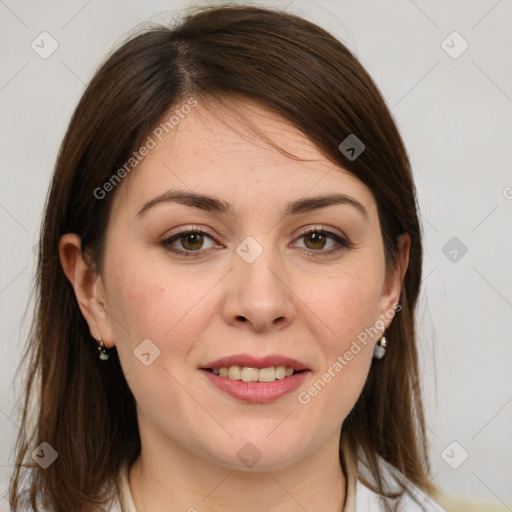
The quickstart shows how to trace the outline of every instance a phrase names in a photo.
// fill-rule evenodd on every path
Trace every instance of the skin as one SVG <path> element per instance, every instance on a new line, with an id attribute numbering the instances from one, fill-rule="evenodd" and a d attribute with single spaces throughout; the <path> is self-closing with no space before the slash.
<path id="1" fill-rule="evenodd" d="M 406 233 L 399 238 L 400 265 L 386 281 L 384 250 L 375 199 L 368 188 L 354 176 L 329 162 L 298 129 L 253 102 L 232 100 L 233 109 L 201 101 L 117 187 L 107 233 L 105 264 L 102 275 L 89 274 L 76 233 L 63 235 L 59 248 L 63 269 L 74 288 L 82 312 L 95 339 L 101 337 L 108 348 L 116 346 L 125 376 L 136 400 L 142 451 L 130 470 L 129 482 L 138 511 L 196 510 L 213 511 L 242 509 L 252 511 L 342 510 L 346 496 L 346 478 L 339 463 L 338 446 L 342 424 L 359 397 L 371 367 L 373 345 L 383 335 L 379 331 L 343 369 L 305 406 L 298 401 L 298 393 L 308 389 L 351 345 L 358 335 L 381 319 L 387 327 L 393 319 L 388 314 L 396 306 L 408 260 L 410 240 Z M 269 404 L 255 404 L 238 400 L 213 387 L 198 368 L 220 357 L 239 353 L 287 355 L 303 362 L 312 370 L 300 388 Z M 137 218 L 144 203 L 170 189 L 199 192 L 230 202 L 237 216 L 209 212 L 177 203 L 161 203 Z M 367 219 L 352 205 L 334 205 L 282 219 L 280 211 L 289 200 L 335 192 L 344 193 L 359 201 L 369 214 Z M 196 226 L 213 234 L 196 241 L 183 237 L 173 242 L 172 247 L 201 255 L 196 258 L 169 253 L 160 243 L 178 231 Z M 333 238 L 320 242 L 301 235 L 310 227 L 324 228 L 349 240 L 353 246 L 329 255 L 321 255 L 340 246 Z M 308 161 L 290 159 L 255 136 L 234 114 L 238 110 L 283 149 Z M 264 251 L 253 263 L 246 262 L 235 250 L 248 235 L 254 238 Z M 147 338 L 159 348 L 161 354 L 147 367 L 134 354 L 135 348 Z M 255 445 L 263 457 L 251 468 L 244 466 L 236 454 L 248 441 Z"/>

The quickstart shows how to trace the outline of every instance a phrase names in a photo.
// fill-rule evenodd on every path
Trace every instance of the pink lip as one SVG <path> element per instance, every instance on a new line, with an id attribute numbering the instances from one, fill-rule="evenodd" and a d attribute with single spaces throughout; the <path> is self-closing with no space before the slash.
<path id="1" fill-rule="evenodd" d="M 299 371 L 309 369 L 306 365 L 294 359 L 285 356 L 277 355 L 270 355 L 263 357 L 255 357 L 248 354 L 236 354 L 238 355 L 227 356 L 208 363 L 201 367 L 204 369 L 216 369 L 224 367 L 237 366 L 242 366 L 261 369 L 264 368 L 279 366 L 284 366 Z"/>
<path id="2" fill-rule="evenodd" d="M 282 379 L 267 383 L 255 382 L 245 382 L 231 379 L 227 377 L 221 377 L 201 368 L 201 372 L 215 386 L 222 391 L 240 400 L 255 403 L 267 403 L 276 400 L 300 386 L 310 371 L 307 370 Z M 272 364 L 264 363 L 268 366 L 261 367 L 275 366 Z M 242 366 L 250 366 L 246 364 Z"/>

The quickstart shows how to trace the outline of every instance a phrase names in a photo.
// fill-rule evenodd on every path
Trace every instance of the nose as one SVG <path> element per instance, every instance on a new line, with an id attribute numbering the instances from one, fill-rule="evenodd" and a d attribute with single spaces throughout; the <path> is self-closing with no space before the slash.
<path id="1" fill-rule="evenodd" d="M 226 299 L 223 306 L 223 316 L 226 323 L 239 327 L 259 332 L 263 332 L 283 329 L 292 322 L 296 313 L 295 301 L 296 297 L 288 281 L 282 261 L 271 249 L 265 249 L 254 261 L 250 262 L 237 254 L 234 255 L 234 266 L 228 276 L 226 292 Z"/>

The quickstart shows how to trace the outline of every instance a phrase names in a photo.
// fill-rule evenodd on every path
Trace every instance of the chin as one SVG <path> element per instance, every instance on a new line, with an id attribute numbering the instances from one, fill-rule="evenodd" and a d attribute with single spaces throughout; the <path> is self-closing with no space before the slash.
<path id="1" fill-rule="evenodd" d="M 225 439 L 221 446 L 217 444 L 210 447 L 204 447 L 209 453 L 209 459 L 231 470 L 250 471 L 248 472 L 271 471 L 282 469 L 299 460 L 302 456 L 306 456 L 304 449 L 304 440 L 296 437 L 296 429 L 294 433 L 294 438 L 291 438 L 284 429 L 279 436 L 277 432 L 268 435 L 273 429 L 266 429 L 266 433 L 253 436 L 248 435 L 246 431 L 240 436 L 234 435 L 233 439 Z"/>

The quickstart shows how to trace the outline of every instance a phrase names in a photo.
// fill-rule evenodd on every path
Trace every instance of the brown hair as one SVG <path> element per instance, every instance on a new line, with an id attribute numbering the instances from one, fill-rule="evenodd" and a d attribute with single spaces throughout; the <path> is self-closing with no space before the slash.
<path id="1" fill-rule="evenodd" d="M 235 5 L 201 8 L 187 15 L 175 27 L 155 26 L 133 36 L 112 53 L 92 79 L 75 110 L 58 155 L 41 230 L 36 278 L 32 292 L 36 297 L 35 313 L 22 360 L 27 366 L 21 424 L 16 445 L 16 461 L 10 484 L 9 503 L 15 512 L 24 500 L 36 511 L 38 502 L 58 512 L 89 512 L 107 503 L 113 488 L 104 484 L 115 479 L 123 462 L 133 463 L 141 451 L 134 398 L 124 377 L 115 348 L 108 361 L 100 361 L 71 285 L 67 280 L 59 260 L 59 239 L 68 231 L 80 235 L 82 252 L 90 256 L 92 268 L 101 273 L 106 229 L 114 192 L 100 200 L 94 195 L 130 157 L 164 113 L 192 94 L 197 98 L 240 96 L 257 101 L 298 127 L 332 163 L 349 171 L 371 189 L 377 204 L 388 273 L 397 267 L 397 236 L 407 232 L 411 239 L 408 269 L 402 281 L 401 307 L 386 333 L 392 344 L 385 358 L 372 365 L 364 390 L 342 426 L 355 453 L 362 449 L 376 483 L 366 483 L 384 496 L 387 491 L 376 455 L 382 457 L 418 487 L 430 493 L 435 489 L 429 482 L 428 448 L 419 380 L 414 317 L 422 270 L 422 248 L 416 194 L 406 150 L 390 113 L 373 80 L 351 52 L 342 43 L 321 28 L 297 16 L 273 9 Z M 58 460 L 45 470 L 29 458 L 31 452 L 44 441 L 58 452 Z M 352 133 L 367 147 L 359 157 L 350 161 L 337 146 Z M 20 486 L 27 473 L 29 486 L 23 495 Z"/>

